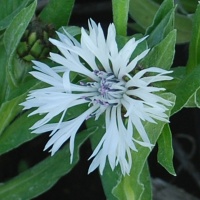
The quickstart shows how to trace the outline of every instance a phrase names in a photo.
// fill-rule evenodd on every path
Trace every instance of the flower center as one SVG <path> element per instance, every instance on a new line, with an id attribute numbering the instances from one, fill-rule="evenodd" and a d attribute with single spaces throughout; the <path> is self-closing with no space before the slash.
<path id="1" fill-rule="evenodd" d="M 98 103 L 98 104 L 106 106 L 116 106 L 120 103 L 120 99 L 122 98 L 124 93 L 126 90 L 125 85 L 125 81 L 123 80 L 119 80 L 113 73 L 109 73 L 102 71 L 95 70 L 94 73 L 99 79 L 99 81 L 97 82 L 93 82 L 81 83 L 82 85 L 89 86 L 95 88 L 97 93 L 94 96 L 85 98 L 94 104 Z"/>

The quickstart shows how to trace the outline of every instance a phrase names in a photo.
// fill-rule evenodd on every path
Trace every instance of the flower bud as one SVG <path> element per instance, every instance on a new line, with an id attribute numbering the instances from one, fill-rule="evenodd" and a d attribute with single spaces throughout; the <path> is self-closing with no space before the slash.
<path id="1" fill-rule="evenodd" d="M 23 60 L 27 61 L 36 60 L 40 60 L 44 59 L 48 56 L 50 51 L 51 51 L 52 47 L 51 43 L 49 41 L 49 37 L 52 37 L 55 31 L 54 31 L 53 27 L 49 26 L 50 25 L 45 25 L 38 21 L 35 21 L 31 22 L 24 34 L 18 46 L 17 51 L 18 56 Z"/>

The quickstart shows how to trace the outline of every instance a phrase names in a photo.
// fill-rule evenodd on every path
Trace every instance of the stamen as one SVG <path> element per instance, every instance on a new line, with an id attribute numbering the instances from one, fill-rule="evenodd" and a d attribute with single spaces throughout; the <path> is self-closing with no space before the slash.
<path id="1" fill-rule="evenodd" d="M 99 95 L 91 97 L 81 97 L 84 99 L 88 101 L 93 104 L 98 104 L 101 106 L 116 106 L 118 105 L 120 101 L 119 101 L 123 96 L 123 95 L 126 90 L 125 86 L 125 82 L 124 80 L 120 80 L 117 78 L 115 76 L 112 72 L 107 73 L 107 72 L 96 70 L 93 71 L 96 76 L 99 77 L 99 81 L 95 82 L 82 82 L 81 80 L 80 85 L 82 85 L 83 86 L 96 88 L 96 89 L 99 94 Z"/>
<path id="2" fill-rule="evenodd" d="M 81 98 L 86 100 L 87 101 L 92 101 L 91 98 L 90 98 L 86 96 L 82 96 Z"/>

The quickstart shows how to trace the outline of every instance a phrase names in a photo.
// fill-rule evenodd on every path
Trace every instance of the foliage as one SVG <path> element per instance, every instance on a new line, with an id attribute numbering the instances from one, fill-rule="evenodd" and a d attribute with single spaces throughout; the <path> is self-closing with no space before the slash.
<path id="1" fill-rule="evenodd" d="M 124 0 L 122 1 L 112 0 L 113 8 L 113 19 L 116 26 L 118 37 L 118 47 L 122 46 L 131 37 L 140 37 L 139 34 L 127 36 L 127 27 L 135 30 L 148 36 L 147 40 L 147 44 L 142 43 L 138 47 L 137 52 L 140 52 L 147 46 L 151 48 L 149 54 L 139 63 L 142 67 L 147 68 L 153 66 L 159 67 L 168 70 L 172 69 L 173 80 L 165 83 L 159 83 L 159 86 L 166 88 L 166 93 L 162 94 L 164 98 L 173 102 L 173 108 L 171 107 L 167 114 L 169 118 L 174 114 L 178 112 L 185 107 L 200 107 L 200 21 L 200 4 L 196 5 L 194 1 L 190 4 L 187 0 L 182 1 L 184 7 L 187 12 L 194 12 L 190 16 L 176 11 L 176 6 L 173 0 L 164 0 L 160 6 L 156 1 L 148 0 Z M 40 116 L 27 117 L 30 111 L 23 111 L 19 104 L 23 102 L 29 91 L 43 86 L 42 84 L 30 76 L 28 72 L 31 70 L 31 63 L 21 59 L 17 54 L 17 49 L 20 41 L 32 21 L 36 19 L 37 0 L 22 0 L 12 1 L 0 0 L 0 92 L 0 114 L 1 118 L 0 129 L 0 155 L 7 153 L 40 135 L 31 134 L 29 129 L 33 123 L 39 120 Z M 95 147 L 104 132 L 103 121 L 100 120 L 96 123 L 88 121 L 87 126 L 78 135 L 76 139 L 75 158 L 72 164 L 68 164 L 70 155 L 68 144 L 53 157 L 49 157 L 15 177 L 0 185 L 0 199 L 6 200 L 17 199 L 31 199 L 46 191 L 51 187 L 63 176 L 71 171 L 79 160 L 79 150 L 81 145 L 89 138 L 93 148 Z M 102 182 L 105 193 L 108 200 L 126 199 L 131 200 L 152 199 L 150 174 L 147 160 L 151 150 L 138 145 L 138 152 L 132 152 L 133 166 L 131 170 L 130 176 L 122 176 L 119 169 L 112 171 L 107 164 L 105 168 L 104 173 L 101 177 Z M 37 20 L 44 24 L 54 26 L 52 28 L 61 32 L 66 31 L 80 39 L 80 27 L 72 26 L 68 26 L 69 21 L 74 5 L 74 0 L 51 0 L 37 17 Z M 158 144 L 158 161 L 170 174 L 175 175 L 173 164 L 173 152 L 171 131 L 169 125 L 163 122 L 158 122 L 157 124 L 147 123 L 143 124 L 148 131 L 150 136 L 150 140 L 154 145 Z M 190 41 L 189 54 L 188 62 L 186 66 L 176 66 L 172 68 L 174 57 L 176 43 L 184 43 Z M 77 106 L 67 114 L 66 118 L 72 118 L 83 111 Z M 128 24 L 128 13 L 136 22 Z"/>

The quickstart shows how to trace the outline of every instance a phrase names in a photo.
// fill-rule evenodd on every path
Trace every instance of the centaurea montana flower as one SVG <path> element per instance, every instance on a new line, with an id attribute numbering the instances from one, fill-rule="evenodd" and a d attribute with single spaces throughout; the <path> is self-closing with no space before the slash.
<path id="1" fill-rule="evenodd" d="M 25 109 L 38 108 L 29 115 L 42 114 L 46 114 L 43 118 L 34 124 L 31 128 L 33 132 L 38 134 L 51 131 L 51 137 L 45 147 L 45 150 L 51 147 L 51 153 L 52 155 L 62 146 L 65 141 L 70 140 L 71 163 L 73 158 L 74 142 L 77 132 L 83 122 L 89 118 L 98 120 L 101 115 L 105 115 L 105 133 L 93 152 L 90 158 L 94 158 L 90 166 L 89 171 L 90 173 L 98 167 L 102 175 L 107 158 L 112 170 L 119 164 L 123 175 L 130 173 L 132 162 L 131 151 L 137 151 L 135 143 L 151 148 L 153 146 L 150 141 L 143 125 L 144 121 L 156 123 L 156 120 L 168 122 L 168 117 L 165 113 L 172 104 L 171 102 L 159 96 L 157 93 L 166 89 L 153 86 L 153 83 L 173 79 L 167 74 L 172 72 L 160 68 L 154 67 L 139 70 L 135 70 L 138 62 L 147 55 L 149 49 L 145 50 L 130 61 L 131 56 L 138 44 L 145 40 L 146 36 L 138 40 L 133 38 L 128 41 L 120 51 L 117 47 L 116 37 L 115 25 L 110 23 L 106 38 L 100 25 L 95 24 L 92 20 L 89 23 L 89 34 L 83 27 L 81 30 L 81 40 L 79 42 L 66 31 L 65 34 L 57 33 L 60 40 L 50 39 L 51 43 L 59 49 L 62 54 L 50 53 L 50 59 L 60 65 L 51 68 L 44 63 L 33 61 L 35 71 L 30 72 L 34 77 L 50 85 L 50 87 L 35 90 L 31 91 L 26 101 L 22 103 Z M 82 104 L 88 104 L 87 108 L 82 114 L 71 120 L 65 121 L 63 119 L 66 114 L 68 109 Z M 79 82 L 74 82 L 70 78 L 71 72 L 83 77 Z M 62 112 L 62 115 L 58 123 L 47 123 L 53 118 Z M 141 138 L 139 141 L 134 138 L 134 129 L 137 130 Z"/>

